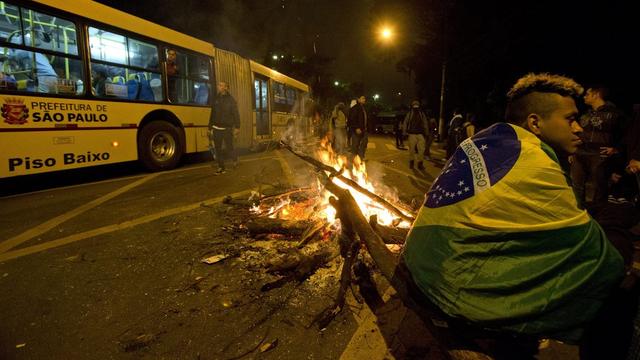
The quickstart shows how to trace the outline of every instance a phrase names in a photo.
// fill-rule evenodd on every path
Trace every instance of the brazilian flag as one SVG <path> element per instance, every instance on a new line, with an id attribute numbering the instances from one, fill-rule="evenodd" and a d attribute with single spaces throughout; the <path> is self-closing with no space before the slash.
<path id="1" fill-rule="evenodd" d="M 582 326 L 593 318 L 610 291 L 621 279 L 623 272 L 623 259 L 607 239 L 601 227 L 578 204 L 568 179 L 552 149 L 533 134 L 518 126 L 504 123 L 498 123 L 461 143 L 429 190 L 426 200 L 408 236 L 403 253 L 403 258 L 416 284 L 429 299 L 450 316 L 465 319 L 484 327 L 533 335 L 546 336 L 570 342 L 580 339 Z"/>

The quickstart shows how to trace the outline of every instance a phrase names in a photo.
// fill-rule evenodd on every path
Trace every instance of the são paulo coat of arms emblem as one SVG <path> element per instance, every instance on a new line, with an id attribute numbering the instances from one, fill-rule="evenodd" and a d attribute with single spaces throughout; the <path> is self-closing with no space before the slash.
<path id="1" fill-rule="evenodd" d="M 24 103 L 24 101 L 16 98 L 7 98 L 1 108 L 1 113 L 5 123 L 12 125 L 21 125 L 26 123 L 29 115 L 29 110 Z"/>

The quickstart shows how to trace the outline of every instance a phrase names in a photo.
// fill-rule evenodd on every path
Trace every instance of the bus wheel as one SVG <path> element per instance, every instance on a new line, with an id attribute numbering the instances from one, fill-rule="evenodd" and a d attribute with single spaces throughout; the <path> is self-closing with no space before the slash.
<path id="1" fill-rule="evenodd" d="M 152 171 L 157 171 L 171 169 L 177 166 L 179 162 L 183 152 L 178 130 L 176 127 L 164 121 L 153 121 L 142 128 L 139 138 L 138 145 L 138 152 L 139 158 L 145 167 Z"/>

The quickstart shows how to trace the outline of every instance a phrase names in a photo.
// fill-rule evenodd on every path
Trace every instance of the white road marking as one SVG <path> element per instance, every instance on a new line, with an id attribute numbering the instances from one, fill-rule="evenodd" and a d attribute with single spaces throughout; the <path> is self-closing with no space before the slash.
<path id="1" fill-rule="evenodd" d="M 85 183 L 67 186 L 41 190 L 0 197 L 0 199 L 4 199 L 17 197 L 60 190 L 64 190 L 99 184 L 128 180 L 138 179 L 150 175 L 148 174 L 142 174 L 140 175 L 136 175 L 130 176 Z M 212 167 L 209 161 L 206 165 L 202 165 L 191 167 L 186 167 L 162 172 L 159 174 L 168 174 Z M 265 157 L 260 157 L 244 159 L 239 160 L 240 163 L 264 160 L 273 159 L 275 158 L 272 156 L 263 156 Z"/>
<path id="2" fill-rule="evenodd" d="M 217 197 L 167 210 L 115 224 L 105 226 L 91 230 L 32 246 L 7 252 L 0 254 L 0 262 L 6 261 L 68 244 L 82 240 L 117 231 L 126 229 L 162 218 L 197 209 L 201 206 L 209 206 L 222 201 L 226 196 L 230 196 L 234 198 L 240 196 L 246 196 L 250 194 L 252 190 L 245 190 L 243 191 Z"/>
<path id="3" fill-rule="evenodd" d="M 385 147 L 389 150 L 394 151 L 400 151 L 395 147 L 396 146 L 389 143 L 385 143 Z"/>
<path id="4" fill-rule="evenodd" d="M 372 142 L 368 142 L 367 147 L 367 149 L 376 149 L 376 143 Z"/>
<path id="5" fill-rule="evenodd" d="M 146 176 L 139 180 L 129 184 L 96 199 L 88 203 L 55 217 L 3 242 L 0 243 L 0 253 L 4 253 L 12 248 L 48 231 L 54 228 L 64 222 L 98 206 L 113 198 L 134 188 L 160 175 L 160 173 L 155 173 Z"/>
<path id="6" fill-rule="evenodd" d="M 429 187 L 432 183 L 432 181 L 430 181 L 417 177 L 414 175 L 404 171 L 396 169 L 388 165 L 381 163 L 384 167 L 390 170 L 395 172 L 409 177 Z"/>
<path id="7" fill-rule="evenodd" d="M 358 313 L 353 315 L 358 323 L 358 327 L 340 357 L 340 360 L 352 360 L 367 359 L 371 360 L 394 359 L 396 358 L 392 355 L 377 323 L 377 317 L 369 308 L 366 303 Z M 383 296 L 384 302 L 388 301 L 395 291 L 392 287 L 388 287 Z M 405 310 L 401 310 L 404 316 Z M 348 302 L 355 302 L 354 299 Z M 351 296 L 347 299 L 353 299 Z"/>

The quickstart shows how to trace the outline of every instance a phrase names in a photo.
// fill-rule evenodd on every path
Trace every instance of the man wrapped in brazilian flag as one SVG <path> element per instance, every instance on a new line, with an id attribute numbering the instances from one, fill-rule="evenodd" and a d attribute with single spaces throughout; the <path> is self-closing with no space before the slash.
<path id="1" fill-rule="evenodd" d="M 414 282 L 424 295 L 447 315 L 490 329 L 574 342 L 579 340 L 586 325 L 594 318 L 613 289 L 619 285 L 624 273 L 623 258 L 607 239 L 599 224 L 584 210 L 579 207 L 562 160 L 577 150 L 582 130 L 577 121 L 576 100 L 584 89 L 570 78 L 547 74 L 529 74 L 519 80 L 509 92 L 505 123 L 497 123 L 460 144 L 433 184 L 408 236 L 402 256 Z"/>

